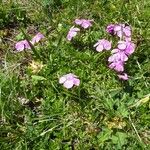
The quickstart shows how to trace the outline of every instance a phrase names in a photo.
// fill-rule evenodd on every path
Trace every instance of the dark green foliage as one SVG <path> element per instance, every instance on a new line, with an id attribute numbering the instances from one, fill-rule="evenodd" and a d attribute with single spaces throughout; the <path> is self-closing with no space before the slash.
<path id="1" fill-rule="evenodd" d="M 7 6 L 6 4 L 2 4 L 0 7 L 0 29 L 5 28 L 13 28 L 18 26 L 19 25 L 27 26 L 27 22 L 28 24 L 30 20 L 29 19 L 28 17 L 27 19 L 26 11 L 25 9 L 21 9 L 20 6 L 13 3 L 12 3 Z"/>

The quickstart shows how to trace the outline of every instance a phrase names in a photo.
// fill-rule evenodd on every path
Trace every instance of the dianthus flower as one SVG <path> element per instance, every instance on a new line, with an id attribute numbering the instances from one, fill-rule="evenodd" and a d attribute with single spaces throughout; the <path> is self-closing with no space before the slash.
<path id="1" fill-rule="evenodd" d="M 128 60 L 128 58 L 126 54 L 125 55 L 124 51 L 120 51 L 119 49 L 115 49 L 111 51 L 115 51 L 117 53 L 113 53 L 108 59 L 109 62 L 113 62 L 120 61 L 124 62 Z"/>
<path id="2" fill-rule="evenodd" d="M 23 51 L 25 49 L 31 49 L 31 48 L 27 40 L 24 40 L 17 42 L 15 45 L 16 50 L 19 52 Z"/>
<path id="3" fill-rule="evenodd" d="M 111 48 L 111 42 L 107 41 L 109 40 L 102 39 L 101 40 L 97 40 L 99 41 L 93 46 L 96 47 L 96 51 L 100 52 L 104 50 L 110 50 Z"/>
<path id="4" fill-rule="evenodd" d="M 75 26 L 71 27 L 68 33 L 67 38 L 70 42 L 74 36 L 75 37 L 76 36 L 78 31 L 80 31 L 80 29 L 79 28 L 75 28 L 73 27 Z"/>
<path id="5" fill-rule="evenodd" d="M 129 41 L 119 41 L 118 44 L 118 49 L 119 49 L 125 52 L 125 54 L 129 56 L 130 55 L 135 51 L 135 44 L 133 42 Z"/>
<path id="6" fill-rule="evenodd" d="M 118 37 L 123 38 L 128 41 L 130 41 L 131 37 L 131 27 L 129 26 L 124 25 L 126 24 L 117 24 L 119 25 L 115 25 L 114 30 L 114 32 Z"/>
<path id="7" fill-rule="evenodd" d="M 61 85 L 62 83 L 64 87 L 68 89 L 72 88 L 74 85 L 77 86 L 79 86 L 80 82 L 80 81 L 77 77 L 77 76 L 71 73 L 70 73 L 68 74 L 67 74 L 59 78 L 59 82 Z"/>
<path id="8" fill-rule="evenodd" d="M 119 61 L 127 61 L 128 60 L 128 56 L 132 54 L 134 52 L 135 48 L 135 44 L 131 42 L 127 41 L 129 42 L 125 41 L 119 41 L 118 44 L 117 49 L 113 49 L 111 53 L 113 54 L 108 58 L 109 63 L 110 62 Z"/>
<path id="9" fill-rule="evenodd" d="M 79 25 L 85 29 L 86 29 L 92 26 L 92 22 L 91 24 L 92 20 L 80 19 L 75 19 L 75 24 Z"/>
<path id="10" fill-rule="evenodd" d="M 124 62 L 122 61 L 116 61 L 112 62 L 110 65 L 109 63 L 109 68 L 113 69 L 118 72 L 123 72 L 124 70 Z"/>
<path id="11" fill-rule="evenodd" d="M 40 40 L 44 38 L 44 35 L 39 32 L 40 33 L 38 33 L 32 38 L 31 42 L 34 46 L 34 44 L 39 42 Z"/>
<path id="12" fill-rule="evenodd" d="M 131 32 L 132 34 L 131 27 L 130 26 L 123 24 L 111 24 L 107 26 L 106 31 L 111 34 L 114 35 L 116 35 L 122 39 L 126 41 L 131 41 Z"/>

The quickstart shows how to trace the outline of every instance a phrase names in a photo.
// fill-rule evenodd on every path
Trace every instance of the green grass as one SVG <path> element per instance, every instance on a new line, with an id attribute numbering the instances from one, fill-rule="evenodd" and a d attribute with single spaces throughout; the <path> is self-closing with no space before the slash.
<path id="1" fill-rule="evenodd" d="M 130 150 L 134 150 L 150 149 L 150 78 L 150 46 L 149 42 L 150 32 L 150 1 L 146 0 L 100 0 L 102 1 L 84 0 L 57 0 L 59 1 L 51 0 L 35 1 L 31 0 L 25 2 L 20 0 L 18 3 L 13 2 L 1 3 L 0 10 L 2 10 L 0 21 L 1 28 L 0 33 L 0 132 L 0 150 L 26 150 L 30 149 L 37 150 L 96 150 L 104 149 L 109 150 L 121 150 L 125 149 Z M 104 37 L 110 40 L 114 41 L 114 46 L 117 40 L 106 33 L 104 28 L 110 23 L 119 23 L 117 22 L 127 23 L 131 25 L 133 29 L 133 40 L 137 47 L 135 53 L 131 56 L 126 65 L 126 71 L 130 76 L 130 80 L 125 82 L 118 80 L 116 73 L 111 70 L 107 67 L 107 58 L 110 53 L 97 53 L 91 46 L 99 39 Z M 43 42 L 38 44 L 35 48 L 36 52 L 40 55 L 40 61 L 33 51 L 17 53 L 13 53 L 15 42 L 25 37 L 21 33 L 22 28 L 26 35 L 33 36 L 37 30 L 44 34 L 46 38 Z M 94 19 L 93 27 L 81 34 L 75 38 L 76 43 L 72 44 L 65 39 L 68 31 L 73 24 L 74 18 L 83 18 Z M 74 73 L 81 79 L 81 86 L 68 90 L 58 83 L 59 77 L 70 72 Z M 29 66 L 32 60 L 44 63 L 44 67 L 37 73 L 33 73 Z"/>

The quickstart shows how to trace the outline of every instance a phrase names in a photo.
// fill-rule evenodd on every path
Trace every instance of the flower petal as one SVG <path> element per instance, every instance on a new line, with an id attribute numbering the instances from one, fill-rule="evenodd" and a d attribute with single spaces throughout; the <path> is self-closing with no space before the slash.
<path id="1" fill-rule="evenodd" d="M 119 49 L 114 49 L 110 52 L 113 54 L 116 53 L 120 51 Z"/>
<path id="2" fill-rule="evenodd" d="M 44 35 L 39 32 L 40 33 L 38 33 L 32 38 L 31 43 L 33 44 L 37 43 L 42 39 L 44 38 Z"/>
<path id="3" fill-rule="evenodd" d="M 129 79 L 127 74 L 125 73 L 122 75 L 118 75 L 119 79 L 126 80 L 128 80 Z"/>
<path id="4" fill-rule="evenodd" d="M 86 20 L 85 19 L 81 25 L 84 29 L 86 29 L 91 26 L 93 25 L 89 22 L 91 21 Z"/>
<path id="5" fill-rule="evenodd" d="M 123 62 L 119 61 L 117 62 L 112 62 L 109 66 L 109 68 L 113 69 L 118 72 L 123 72 L 124 70 L 124 66 Z"/>
<path id="6" fill-rule="evenodd" d="M 95 43 L 93 47 L 95 47 L 99 45 L 99 41 L 96 43 Z"/>
<path id="7" fill-rule="evenodd" d="M 126 43 L 124 41 L 120 41 L 119 43 L 118 41 L 118 47 L 120 50 L 124 50 L 126 47 Z"/>
<path id="8" fill-rule="evenodd" d="M 135 44 L 131 42 L 129 42 L 125 51 L 125 52 L 127 55 L 131 55 L 135 50 Z"/>
<path id="9" fill-rule="evenodd" d="M 105 39 L 104 45 L 103 43 L 104 49 L 109 50 L 111 49 L 111 42 L 110 42 L 106 40 Z"/>
<path id="10" fill-rule="evenodd" d="M 120 31 L 121 30 L 121 26 L 119 25 L 115 25 L 114 27 L 114 31 Z"/>
<path id="11" fill-rule="evenodd" d="M 128 58 L 124 51 L 119 53 L 120 56 L 120 60 L 123 61 L 123 62 L 128 60 Z"/>
<path id="12" fill-rule="evenodd" d="M 63 87 L 66 87 L 68 89 L 72 88 L 74 84 L 73 81 L 74 80 L 66 80 L 63 85 L 65 86 Z"/>
<path id="13" fill-rule="evenodd" d="M 25 47 L 23 43 L 18 43 L 20 42 L 16 43 L 15 47 L 17 51 L 23 51 Z"/>
<path id="14" fill-rule="evenodd" d="M 122 38 L 123 34 L 122 30 L 116 32 L 118 37 Z"/>
<path id="15" fill-rule="evenodd" d="M 59 83 L 61 84 L 65 82 L 66 81 L 66 77 L 63 76 L 59 78 Z"/>
<path id="16" fill-rule="evenodd" d="M 80 25 L 82 24 L 83 20 L 81 19 L 75 19 L 75 24 Z"/>
<path id="17" fill-rule="evenodd" d="M 125 36 L 130 37 L 131 35 L 131 30 L 129 26 L 125 26 L 127 27 L 123 28 L 123 33 L 124 31 Z"/>
<path id="18" fill-rule="evenodd" d="M 80 80 L 76 78 L 74 78 L 74 85 L 79 86 L 80 82 Z"/>
<path id="19" fill-rule="evenodd" d="M 99 44 L 96 48 L 96 51 L 100 52 L 103 51 L 104 48 L 103 45 Z"/>

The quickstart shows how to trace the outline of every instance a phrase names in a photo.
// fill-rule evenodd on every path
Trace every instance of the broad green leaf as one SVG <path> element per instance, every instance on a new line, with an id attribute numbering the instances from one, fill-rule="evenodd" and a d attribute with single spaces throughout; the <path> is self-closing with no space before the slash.
<path id="1" fill-rule="evenodd" d="M 42 76 L 33 75 L 31 76 L 33 81 L 40 81 L 45 80 L 47 79 Z"/>
<path id="2" fill-rule="evenodd" d="M 126 144 L 127 140 L 126 137 L 127 139 L 127 135 L 125 133 L 121 132 L 117 132 L 115 136 L 114 134 L 112 137 L 112 142 L 117 145 L 118 149 L 121 149 L 124 144 Z"/>

